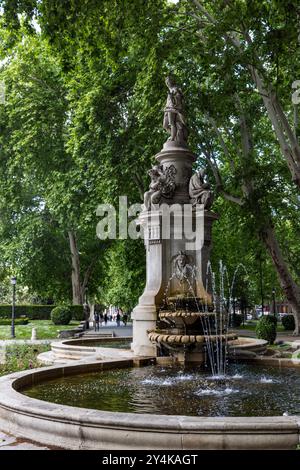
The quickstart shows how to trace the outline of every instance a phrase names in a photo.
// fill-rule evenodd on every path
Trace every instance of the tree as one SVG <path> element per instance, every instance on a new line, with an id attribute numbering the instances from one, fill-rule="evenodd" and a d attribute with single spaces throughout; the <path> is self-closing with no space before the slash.
<path id="1" fill-rule="evenodd" d="M 129 195 L 129 203 L 140 200 L 147 185 L 147 171 L 165 138 L 161 125 L 164 94 L 162 90 L 166 73 L 174 73 L 185 92 L 190 131 L 189 143 L 198 157 L 197 165 L 206 166 L 218 195 L 215 205 L 221 212 L 221 220 L 214 230 L 215 258 L 224 258 L 231 274 L 241 258 L 250 272 L 248 279 L 253 302 L 260 299 L 260 288 L 256 278 L 258 253 L 262 252 L 266 267 L 266 286 L 274 285 L 274 267 L 283 291 L 299 317 L 299 174 L 298 122 L 291 101 L 291 83 L 299 74 L 299 64 L 293 55 L 297 45 L 297 2 L 291 1 L 288 5 L 277 2 L 180 1 L 176 4 L 161 0 L 127 2 L 119 0 L 88 1 L 69 0 L 63 4 L 59 0 L 21 1 L 12 9 L 9 2 L 3 2 L 1 57 L 6 57 L 8 90 L 16 90 L 13 106 L 6 108 L 1 135 L 6 164 L 3 168 L 3 207 L 11 207 L 10 215 L 4 222 L 4 232 L 17 219 L 21 221 L 26 211 L 38 218 L 44 209 L 56 225 L 59 240 L 57 256 L 68 257 L 68 273 L 73 262 L 73 291 L 77 300 L 82 296 L 87 272 L 92 291 L 110 302 L 121 298 L 124 305 L 130 305 L 130 291 L 121 281 L 121 273 L 129 265 L 136 292 L 143 287 L 142 271 L 143 257 L 134 257 L 134 263 L 130 262 L 131 241 L 102 243 L 95 239 L 95 206 L 103 201 L 116 205 L 119 195 Z M 47 224 L 44 230 L 45 244 L 52 233 Z M 24 41 L 35 45 L 27 54 L 24 49 Z M 19 183 L 4 175 L 19 175 Z M 37 34 L 34 21 L 39 23 L 41 34 Z M 35 107 L 25 100 L 26 92 Z M 9 204 L 7 194 L 14 195 Z M 233 215 L 237 225 L 232 228 Z"/>
<path id="2" fill-rule="evenodd" d="M 73 304 L 82 303 L 84 290 L 95 268 L 100 243 L 93 229 L 96 225 L 96 217 L 94 213 L 94 226 L 90 227 L 85 223 L 93 218 L 90 213 L 85 214 L 85 199 L 88 182 L 82 179 L 76 164 L 67 148 L 69 132 L 67 91 L 59 60 L 46 42 L 39 37 L 23 36 L 22 40 L 15 47 L 10 61 L 3 67 L 2 76 L 6 85 L 6 102 L 1 115 L 2 136 L 1 187 L 2 210 L 6 217 L 2 234 L 8 241 L 13 232 L 16 239 L 3 243 L 3 249 L 7 259 L 20 271 L 20 275 L 32 288 L 44 293 L 50 288 L 59 296 L 67 297 L 66 278 L 71 273 L 73 296 Z M 79 254 L 78 239 L 80 239 L 81 259 Z"/>
<path id="3" fill-rule="evenodd" d="M 286 91 L 291 65 L 290 58 L 286 55 L 292 40 L 297 41 L 297 30 L 292 31 L 290 19 L 296 26 L 292 13 L 296 15 L 298 6 L 293 2 L 294 12 L 284 6 L 278 6 L 277 2 L 225 2 L 224 8 L 220 9 L 220 3 L 195 1 L 193 10 L 188 3 L 184 2 L 201 45 L 197 63 L 199 76 L 206 77 L 204 96 L 202 100 L 205 116 L 202 120 L 203 138 L 201 150 L 207 161 L 215 178 L 217 189 L 222 196 L 241 207 L 246 216 L 253 219 L 252 228 L 264 244 L 273 261 L 282 288 L 294 312 L 296 323 L 295 333 L 299 334 L 300 318 L 300 286 L 282 252 L 276 234 L 274 218 L 274 200 L 272 196 L 272 187 L 276 186 L 281 194 L 285 189 L 292 200 L 297 198 L 296 193 L 291 186 L 280 188 L 276 181 L 279 155 L 285 159 L 294 184 L 299 188 L 299 146 L 296 135 L 289 120 L 291 112 L 284 113 L 284 107 L 292 109 Z M 267 165 L 271 171 L 269 179 L 262 171 Z M 270 135 L 270 123 L 273 127 L 276 139 Z M 267 180 L 268 196 L 262 192 Z M 270 31 L 276 39 L 270 42 Z M 268 140 L 263 143 L 262 136 L 268 136 Z M 276 81 L 272 80 L 277 66 Z M 270 152 L 273 159 L 268 163 Z M 232 180 L 226 184 L 226 179 Z M 209 136 L 206 128 L 210 129 Z M 233 190 L 227 190 L 231 186 Z"/>

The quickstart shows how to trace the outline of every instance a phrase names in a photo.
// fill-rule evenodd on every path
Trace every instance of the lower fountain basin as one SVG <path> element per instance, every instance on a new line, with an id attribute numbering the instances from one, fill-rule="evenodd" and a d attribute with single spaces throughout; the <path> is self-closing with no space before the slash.
<path id="1" fill-rule="evenodd" d="M 276 367 L 267 367 L 239 363 L 229 365 L 226 376 L 212 376 L 210 372 L 205 372 L 189 367 L 182 367 L 178 365 L 162 366 L 151 365 L 146 367 L 120 369 L 82 374 L 54 379 L 27 388 L 22 391 L 26 396 L 59 404 L 107 411 L 136 413 L 141 414 L 146 413 L 164 415 L 204 416 L 208 417 L 225 416 L 270 416 L 287 414 L 299 414 L 300 419 L 300 370 L 288 368 L 281 370 Z"/>
<path id="2" fill-rule="evenodd" d="M 35 399 L 24 395 L 23 391 L 46 381 L 61 378 L 67 379 L 80 374 L 100 372 L 110 369 L 128 368 L 138 364 L 149 364 L 149 359 L 133 358 L 116 361 L 101 361 L 51 367 L 20 372 L 0 378 L 0 428 L 7 432 L 49 445 L 59 446 L 68 449 L 143 449 L 147 450 L 160 449 L 295 449 L 299 442 L 300 420 L 298 415 L 287 416 L 213 417 L 170 415 L 103 411 L 60 404 Z M 272 365 L 285 364 L 299 366 L 300 361 L 273 360 Z M 167 386 L 164 393 L 168 396 L 172 387 Z M 143 368 L 136 371 L 143 373 Z M 199 400 L 204 399 L 199 395 Z"/>

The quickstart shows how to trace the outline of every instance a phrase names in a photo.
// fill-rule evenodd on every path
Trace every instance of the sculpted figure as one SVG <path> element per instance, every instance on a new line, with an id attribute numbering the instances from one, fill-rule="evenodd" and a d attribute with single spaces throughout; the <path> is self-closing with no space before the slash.
<path id="1" fill-rule="evenodd" d="M 185 119 L 183 112 L 183 94 L 181 90 L 175 83 L 171 77 L 166 77 L 166 84 L 169 90 L 168 93 L 167 100 L 164 112 L 163 128 L 170 134 L 169 141 L 174 141 L 181 145 L 186 146 L 187 142 L 188 132 Z"/>
<path id="2" fill-rule="evenodd" d="M 176 172 L 176 168 L 172 165 L 164 169 L 162 165 L 154 165 L 148 173 L 151 178 L 149 189 L 144 195 L 144 205 L 147 210 L 151 210 L 151 205 L 160 204 L 162 197 L 167 198 L 171 198 L 173 195 L 176 188 L 175 177 Z"/>
<path id="3" fill-rule="evenodd" d="M 186 254 L 184 251 L 180 251 L 177 255 L 174 262 L 175 272 L 176 278 L 180 280 L 181 281 L 185 278 L 187 277 L 189 264 L 188 266 L 188 259 Z"/>
<path id="4" fill-rule="evenodd" d="M 189 263 L 188 257 L 184 251 L 179 251 L 174 260 L 174 271 L 176 279 L 179 281 L 179 290 L 181 294 L 188 293 L 193 289 L 194 272 L 193 268 Z"/>
<path id="5" fill-rule="evenodd" d="M 189 184 L 189 194 L 191 201 L 193 205 L 199 204 L 203 204 L 205 209 L 209 210 L 213 202 L 213 194 L 210 188 L 210 184 L 206 182 L 204 178 L 205 176 L 205 170 L 201 170 L 195 172 L 191 178 Z"/>

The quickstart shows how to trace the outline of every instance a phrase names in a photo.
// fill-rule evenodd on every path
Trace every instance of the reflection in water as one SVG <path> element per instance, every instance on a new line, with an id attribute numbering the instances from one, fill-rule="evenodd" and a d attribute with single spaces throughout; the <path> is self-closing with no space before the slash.
<path id="1" fill-rule="evenodd" d="M 281 415 L 285 412 L 292 414 L 300 414 L 300 372 L 295 369 L 283 369 L 267 368 L 239 364 L 229 366 L 228 374 L 213 381 L 211 375 L 190 368 L 152 366 L 140 368 L 112 370 L 69 377 L 48 381 L 29 389 L 24 392 L 28 396 L 48 401 L 67 405 L 111 411 L 163 414 L 176 414 L 194 416 L 272 416 Z"/>

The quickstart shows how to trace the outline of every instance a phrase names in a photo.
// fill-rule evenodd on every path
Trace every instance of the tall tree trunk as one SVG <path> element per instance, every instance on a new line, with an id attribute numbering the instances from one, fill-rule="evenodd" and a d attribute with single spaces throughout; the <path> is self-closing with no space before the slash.
<path id="1" fill-rule="evenodd" d="M 279 280 L 281 286 L 292 309 L 295 320 L 295 329 L 294 334 L 299 335 L 300 319 L 300 286 L 296 284 L 291 274 L 288 266 L 282 254 L 273 226 L 271 218 L 265 216 L 262 223 L 259 227 L 258 234 L 270 255 L 277 273 Z M 252 153 L 253 145 L 252 133 L 247 121 L 245 113 L 237 97 L 238 106 L 240 110 L 240 124 L 241 130 L 243 155 L 245 168 L 249 165 L 254 165 Z M 254 195 L 253 201 L 253 191 L 254 185 L 246 170 L 243 175 L 242 190 L 245 198 L 252 202 L 253 212 L 259 222 L 263 213 L 263 211 Z"/>
<path id="2" fill-rule="evenodd" d="M 277 272 L 280 284 L 292 309 L 295 320 L 295 329 L 294 334 L 298 335 L 300 332 L 299 328 L 300 326 L 300 286 L 296 284 L 291 275 L 288 267 L 283 257 L 273 228 L 271 222 L 266 222 L 260 231 L 260 237 L 267 249 L 271 257 Z"/>
<path id="3" fill-rule="evenodd" d="M 259 202 L 253 193 L 253 182 L 246 170 L 242 177 L 241 187 L 245 200 L 249 201 L 252 208 L 251 212 L 255 217 L 259 224 L 257 233 L 261 241 L 262 241 L 271 257 L 279 279 L 280 284 L 291 307 L 295 318 L 295 329 L 294 334 L 300 334 L 300 286 L 294 280 L 291 274 L 288 266 L 283 256 L 275 234 L 271 218 L 266 216 L 262 219 L 263 211 Z M 244 168 L 254 165 L 252 153 L 253 146 L 251 129 L 247 124 L 246 116 L 239 101 L 238 96 L 235 95 L 235 100 L 240 112 L 240 122 L 242 145 L 241 162 Z M 218 188 L 223 183 L 216 163 L 211 156 L 206 154 L 206 158 L 212 167 Z M 231 198 L 230 201 L 243 205 Z M 226 154 L 230 154 L 227 148 Z M 217 135 L 219 138 L 219 131 Z"/>
<path id="4" fill-rule="evenodd" d="M 77 245 L 75 233 L 73 231 L 69 231 L 68 233 L 70 245 L 71 258 L 72 264 L 72 285 L 73 301 L 73 305 L 83 304 L 83 296 L 80 275 L 80 260 Z"/>

